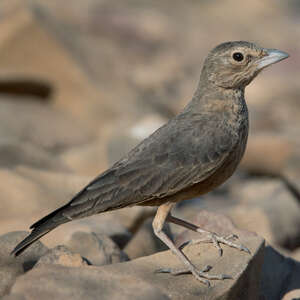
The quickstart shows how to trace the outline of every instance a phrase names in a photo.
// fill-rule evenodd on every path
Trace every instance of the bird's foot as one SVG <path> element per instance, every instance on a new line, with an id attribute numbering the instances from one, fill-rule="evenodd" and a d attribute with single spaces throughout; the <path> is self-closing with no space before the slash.
<path id="1" fill-rule="evenodd" d="M 205 233 L 209 236 L 206 238 L 200 239 L 188 241 L 188 242 L 183 244 L 180 248 L 182 248 L 188 245 L 192 244 L 196 244 L 205 242 L 205 243 L 209 242 L 213 244 L 217 249 L 219 253 L 219 256 L 222 256 L 223 252 L 223 250 L 220 245 L 220 244 L 224 244 L 237 249 L 241 251 L 248 252 L 246 253 L 251 254 L 250 250 L 246 247 L 241 244 L 236 244 L 231 240 L 235 240 L 239 237 L 237 235 L 233 234 L 226 236 L 218 236 L 217 234 L 199 229 L 200 230 L 196 230 L 200 233 Z"/>
<path id="2" fill-rule="evenodd" d="M 214 275 L 207 274 L 207 272 L 211 270 L 212 267 L 208 265 L 203 269 L 202 270 L 198 270 L 194 265 L 188 266 L 190 267 L 180 269 L 164 268 L 155 271 L 155 273 L 169 273 L 175 276 L 177 275 L 184 274 L 192 273 L 196 279 L 210 287 L 210 283 L 209 280 L 217 280 L 232 279 L 232 277 L 228 275 L 224 274 Z"/>

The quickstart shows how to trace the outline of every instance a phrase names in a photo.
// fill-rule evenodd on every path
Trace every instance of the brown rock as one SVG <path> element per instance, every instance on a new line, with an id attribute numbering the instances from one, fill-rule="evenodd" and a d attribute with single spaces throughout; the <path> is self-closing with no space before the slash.
<path id="1" fill-rule="evenodd" d="M 36 101 L 32 97 L 28 99 L 23 98 L 23 101 L 8 96 L 4 97 L 2 95 L 0 103 L 0 124 L 3 129 L 8 128 L 7 132 L 3 133 L 3 137 L 10 138 L 12 137 L 20 143 L 30 143 L 36 145 L 40 148 L 56 153 L 61 151 L 69 147 L 86 143 L 92 139 L 92 135 L 80 121 L 76 120 L 67 113 L 59 111 L 59 110 Z M 0 48 L 0 55 L 1 53 L 1 46 Z M 11 117 L 13 114 L 14 118 Z"/>
<path id="2" fill-rule="evenodd" d="M 253 173 L 267 175 L 275 175 L 279 176 L 282 175 L 282 172 L 291 156 L 294 148 L 293 144 L 283 136 L 267 133 L 262 133 L 253 135 L 249 138 L 249 142 L 243 159 L 241 165 L 246 171 Z"/>
<path id="3" fill-rule="evenodd" d="M 211 289 L 200 283 L 190 275 L 174 276 L 166 274 L 158 274 L 153 271 L 163 267 L 183 267 L 170 251 L 163 252 L 128 262 L 98 267 L 93 266 L 74 268 L 52 265 L 45 268 L 35 268 L 18 279 L 12 290 L 12 295 L 16 293 L 24 295 L 26 299 L 51 299 L 55 298 L 90 299 L 94 299 L 101 295 L 101 299 L 164 299 L 170 298 L 175 300 L 188 299 L 235 299 L 258 299 L 259 278 L 260 270 L 263 259 L 263 239 L 245 232 L 240 235 L 241 240 L 250 248 L 252 255 L 246 254 L 225 246 L 223 257 L 219 257 L 212 245 L 204 244 L 190 246 L 184 251 L 200 269 L 208 264 L 214 267 L 211 273 L 225 273 L 233 276 L 234 280 L 213 281 Z"/>
<path id="4" fill-rule="evenodd" d="M 2 298 L 4 300 L 26 300 L 25 296 L 20 294 L 9 294 L 11 295 L 7 295 Z"/>
<path id="5" fill-rule="evenodd" d="M 0 168 L 15 168 L 19 166 L 28 166 L 39 169 L 44 169 L 62 171 L 66 171 L 67 167 L 63 163 L 63 162 L 52 154 L 37 145 L 24 141 L 23 140 L 21 144 L 17 136 L 13 137 L 12 136 L 5 138 L 3 134 L 0 143 Z"/>
<path id="6" fill-rule="evenodd" d="M 1 192 L 2 196 L 1 205 L 1 210 L 0 214 L 2 223 L 8 220 L 10 223 L 11 229 L 14 228 L 14 223 L 17 223 L 20 215 L 26 217 L 35 213 L 39 208 L 45 202 L 51 203 L 51 198 L 49 195 L 45 194 L 45 190 L 37 183 L 13 170 L 4 169 L 0 169 L 0 180 L 2 183 L 2 187 Z M 7 232 L 8 229 L 0 228 L 0 233 Z"/>
<path id="7" fill-rule="evenodd" d="M 106 141 L 105 137 L 101 137 L 101 139 L 88 143 L 74 147 L 72 147 L 61 153 L 59 157 L 67 167 L 75 173 L 84 175 L 94 177 L 107 169 L 109 165 L 106 153 Z"/>
<path id="8" fill-rule="evenodd" d="M 61 245 L 51 249 L 38 260 L 34 267 L 40 267 L 51 264 L 60 265 L 68 267 L 78 267 L 87 266 L 88 262 L 81 257 L 78 253 L 74 253 L 67 248 L 67 247 Z"/>
<path id="9" fill-rule="evenodd" d="M 103 234 L 97 234 L 93 232 L 78 232 L 74 232 L 67 244 L 70 249 L 75 252 L 86 258 L 93 265 L 99 266 L 108 264 L 112 264 L 120 262 L 127 261 L 128 259 L 127 255 L 122 251 L 119 248 L 109 237 Z"/>
<path id="10" fill-rule="evenodd" d="M 32 84 L 36 82 L 41 83 L 49 88 L 51 92 L 47 97 L 52 97 L 53 102 L 53 106 L 66 111 L 73 116 L 78 124 L 79 120 L 89 120 L 84 127 L 89 129 L 89 132 L 98 132 L 98 127 L 94 126 L 100 122 L 105 127 L 105 120 L 110 117 L 110 112 L 109 105 L 101 100 L 99 93 L 95 87 L 88 79 L 86 75 L 72 57 L 51 32 L 50 28 L 46 29 L 38 14 L 31 12 L 31 6 L 27 5 L 2 18 L 0 22 L 1 27 L 0 44 L 0 54 L 2 58 L 0 64 L 0 79 L 7 81 L 19 81 Z M 65 134 L 67 140 L 74 136 L 80 137 L 76 132 L 83 129 L 77 126 L 77 130 L 69 130 L 70 137 Z M 52 120 L 50 124 L 55 127 L 56 123 Z M 56 134 L 60 135 L 59 130 Z"/>
<path id="11" fill-rule="evenodd" d="M 227 213 L 238 226 L 245 229 L 257 232 L 263 236 L 271 243 L 291 250 L 299 246 L 300 240 L 300 208 L 297 200 L 281 180 L 273 179 L 262 179 L 258 180 L 253 180 L 232 186 L 233 193 L 233 197 L 240 200 L 240 204 L 230 210 Z"/>

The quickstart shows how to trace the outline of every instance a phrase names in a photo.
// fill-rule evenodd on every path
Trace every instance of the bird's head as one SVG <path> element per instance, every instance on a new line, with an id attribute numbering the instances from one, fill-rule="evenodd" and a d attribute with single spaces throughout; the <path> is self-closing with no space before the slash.
<path id="1" fill-rule="evenodd" d="M 237 88 L 243 88 L 251 82 L 261 70 L 270 65 L 280 61 L 288 57 L 289 55 L 282 51 L 271 49 L 262 48 L 252 43 L 243 41 L 237 41 L 233 42 L 227 42 L 219 45 L 212 50 L 207 57 L 204 64 L 201 77 L 207 82 L 208 81 L 219 87 L 236 89 Z"/>

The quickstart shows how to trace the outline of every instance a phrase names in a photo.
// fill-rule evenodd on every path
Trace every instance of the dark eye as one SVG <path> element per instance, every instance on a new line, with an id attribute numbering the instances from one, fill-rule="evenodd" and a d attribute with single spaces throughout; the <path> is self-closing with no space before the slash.
<path id="1" fill-rule="evenodd" d="M 233 58 L 233 59 L 239 62 L 243 60 L 244 58 L 243 54 L 239 52 L 235 52 L 235 54 L 234 52 L 232 56 Z"/>

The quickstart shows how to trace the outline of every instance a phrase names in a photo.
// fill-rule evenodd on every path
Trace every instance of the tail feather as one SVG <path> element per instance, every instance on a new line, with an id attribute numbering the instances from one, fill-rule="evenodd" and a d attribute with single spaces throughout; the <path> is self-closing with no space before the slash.
<path id="1" fill-rule="evenodd" d="M 31 233 L 15 247 L 11 254 L 16 256 L 20 255 L 23 251 L 33 243 L 52 230 L 58 226 L 71 220 L 65 217 L 62 213 L 65 207 L 62 207 L 51 213 L 32 225 L 30 228 L 32 229 Z"/>
<path id="2" fill-rule="evenodd" d="M 47 228 L 49 229 L 44 229 L 40 230 L 36 229 L 31 232 L 28 236 L 17 245 L 11 253 L 11 255 L 15 255 L 16 256 L 20 255 L 23 251 L 33 243 L 39 239 L 53 229 L 53 228 L 51 229 Z"/>

